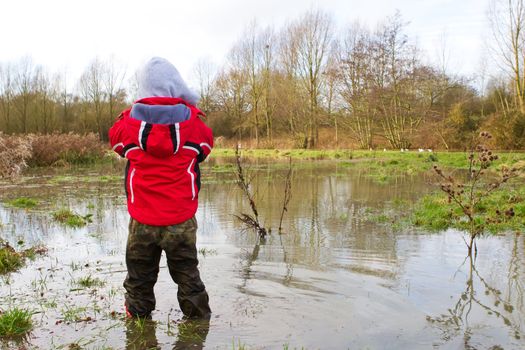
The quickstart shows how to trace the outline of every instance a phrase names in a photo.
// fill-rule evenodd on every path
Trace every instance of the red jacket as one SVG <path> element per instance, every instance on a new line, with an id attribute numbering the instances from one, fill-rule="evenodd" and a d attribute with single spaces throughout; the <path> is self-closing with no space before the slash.
<path id="1" fill-rule="evenodd" d="M 109 131 L 110 144 L 115 152 L 128 159 L 125 174 L 125 185 L 128 210 L 131 217 L 143 224 L 158 226 L 166 226 L 181 223 L 193 217 L 197 209 L 200 186 L 200 175 L 199 164 L 208 156 L 213 146 L 212 130 L 206 126 L 199 116 L 203 114 L 199 109 L 179 98 L 159 97 L 152 97 L 136 101 L 132 108 L 125 110 Z"/>

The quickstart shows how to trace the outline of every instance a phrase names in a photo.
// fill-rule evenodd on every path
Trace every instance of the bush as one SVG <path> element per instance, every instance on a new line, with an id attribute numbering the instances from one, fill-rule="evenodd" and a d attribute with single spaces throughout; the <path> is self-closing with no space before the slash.
<path id="1" fill-rule="evenodd" d="M 30 134 L 22 136 L 6 135 L 0 133 L 0 178 L 16 178 L 28 166 L 48 166 L 60 164 L 80 164 L 93 163 L 103 158 L 107 147 L 104 143 L 101 142 L 96 134 L 92 133 L 83 135 L 74 133 L 62 134 L 57 133 L 44 135 L 40 134 Z"/>
<path id="2" fill-rule="evenodd" d="M 92 133 L 83 135 L 71 133 L 65 134 L 60 134 L 56 133 L 47 135 L 33 134 L 27 136 L 30 138 L 32 147 L 32 155 L 28 162 L 29 166 L 48 166 L 58 164 L 62 162 L 70 164 L 79 164 L 92 163 L 102 158 L 107 147 L 101 142 L 96 134 Z"/>
<path id="3" fill-rule="evenodd" d="M 0 178 L 13 178 L 19 175 L 27 166 L 27 162 L 32 153 L 32 147 L 31 143 L 27 137 L 11 136 L 7 136 L 1 133 L 0 134 Z"/>

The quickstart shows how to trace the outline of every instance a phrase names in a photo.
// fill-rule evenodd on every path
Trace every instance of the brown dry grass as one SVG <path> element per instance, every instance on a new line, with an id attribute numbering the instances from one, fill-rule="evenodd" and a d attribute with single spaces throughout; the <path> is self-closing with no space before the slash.
<path id="1" fill-rule="evenodd" d="M 73 133 L 63 134 L 56 133 L 47 135 L 33 134 L 27 136 L 30 140 L 32 147 L 32 155 L 28 162 L 29 166 L 48 166 L 66 163 L 67 164 L 82 164 L 95 162 L 103 156 L 107 146 L 103 144 L 95 133 L 90 133 L 83 135 Z"/>
<path id="2" fill-rule="evenodd" d="M 236 148 L 239 143 L 241 148 L 246 149 L 253 149 L 257 148 L 262 149 L 299 149 L 304 147 L 304 138 L 299 135 L 292 136 L 288 134 L 283 135 L 277 135 L 270 141 L 264 137 L 260 138 L 258 146 L 254 138 L 243 138 L 242 142 L 239 142 L 237 138 L 226 138 L 222 136 L 216 137 L 214 141 L 215 148 Z M 325 128 L 321 128 L 319 131 L 319 139 L 315 149 L 358 149 L 359 147 L 358 143 L 347 135 L 347 133 L 340 132 L 337 143 L 335 140 L 335 134 L 333 130 Z"/>
<path id="3" fill-rule="evenodd" d="M 93 133 L 83 135 L 71 133 L 65 134 L 57 134 L 59 133 L 44 135 L 40 134 L 16 135 L 7 135 L 0 133 L 0 178 L 7 178 L 12 179 L 18 176 L 27 166 L 46 166 L 70 164 L 83 164 L 95 162 L 103 157 L 108 146 L 99 141 L 98 136 Z"/>
<path id="4" fill-rule="evenodd" d="M 27 160 L 31 157 L 32 151 L 31 143 L 27 139 L 27 138 L 15 136 L 7 136 L 1 133 L 0 134 L 0 178 L 13 178 L 19 175 L 27 166 Z"/>

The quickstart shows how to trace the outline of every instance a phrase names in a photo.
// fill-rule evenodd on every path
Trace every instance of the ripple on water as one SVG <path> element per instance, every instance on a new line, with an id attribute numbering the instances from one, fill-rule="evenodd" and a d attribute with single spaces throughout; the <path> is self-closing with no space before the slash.
<path id="1" fill-rule="evenodd" d="M 208 332 L 203 336 L 206 348 L 231 348 L 234 341 L 257 348 L 282 348 L 283 344 L 306 349 L 387 348 L 391 349 L 452 348 L 468 345 L 478 349 L 498 345 L 506 349 L 524 348 L 524 238 L 511 235 L 483 238 L 478 243 L 479 254 L 475 266 L 465 259 L 465 247 L 460 233 L 453 231 L 432 234 L 394 231 L 386 225 L 368 223 L 362 216 L 367 207 L 381 207 L 388 200 L 412 200 L 427 190 L 423 181 L 415 178 L 389 186 L 375 184 L 363 175 L 344 168 L 334 177 L 335 162 L 322 162 L 317 166 L 298 169 L 295 174 L 293 195 L 284 224 L 286 235 L 270 235 L 263 245 L 252 232 L 244 232 L 232 215 L 249 209 L 228 174 L 214 175 L 213 182 L 204 185 L 200 195 L 198 246 L 217 253 L 199 256 L 201 274 L 209 293 L 213 315 Z M 28 305 L 39 312 L 31 340 L 32 346 L 48 349 L 51 341 L 57 346 L 79 341 L 94 347 L 110 346 L 118 348 L 130 347 L 137 334 L 122 321 L 123 281 L 126 273 L 124 258 L 128 219 L 120 181 L 92 181 L 83 178 L 78 184 L 65 183 L 70 172 L 57 181 L 37 174 L 22 186 L 0 185 L 2 200 L 23 196 L 37 198 L 41 204 L 33 211 L 0 206 L 0 235 L 14 244 L 22 238 L 27 246 L 42 242 L 49 248 L 49 255 L 30 263 L 0 288 L 0 309 L 12 305 Z M 148 329 L 147 342 L 168 349 L 182 341 L 181 330 L 172 321 L 181 317 L 176 300 L 176 287 L 171 280 L 163 257 L 156 290 L 157 307 L 153 317 L 158 323 Z M 259 211 L 266 225 L 275 227 L 279 220 L 283 181 L 282 170 L 263 169 L 263 174 L 254 178 L 253 184 L 260 195 Z M 93 213 L 93 222 L 80 229 L 67 229 L 53 222 L 50 213 L 63 205 L 83 215 Z M 100 279 L 105 284 L 96 288 L 78 288 L 74 281 L 87 276 Z M 64 322 L 65 317 L 75 317 L 75 311 L 81 322 Z"/>

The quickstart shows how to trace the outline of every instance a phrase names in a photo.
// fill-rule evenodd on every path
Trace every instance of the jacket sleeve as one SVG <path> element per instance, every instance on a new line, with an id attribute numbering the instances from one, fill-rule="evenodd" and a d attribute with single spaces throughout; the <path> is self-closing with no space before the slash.
<path id="1" fill-rule="evenodd" d="M 123 115 L 122 113 L 114 124 L 109 130 L 109 138 L 111 147 L 113 151 L 122 156 L 124 148 L 124 134 L 125 130 L 124 125 Z"/>

